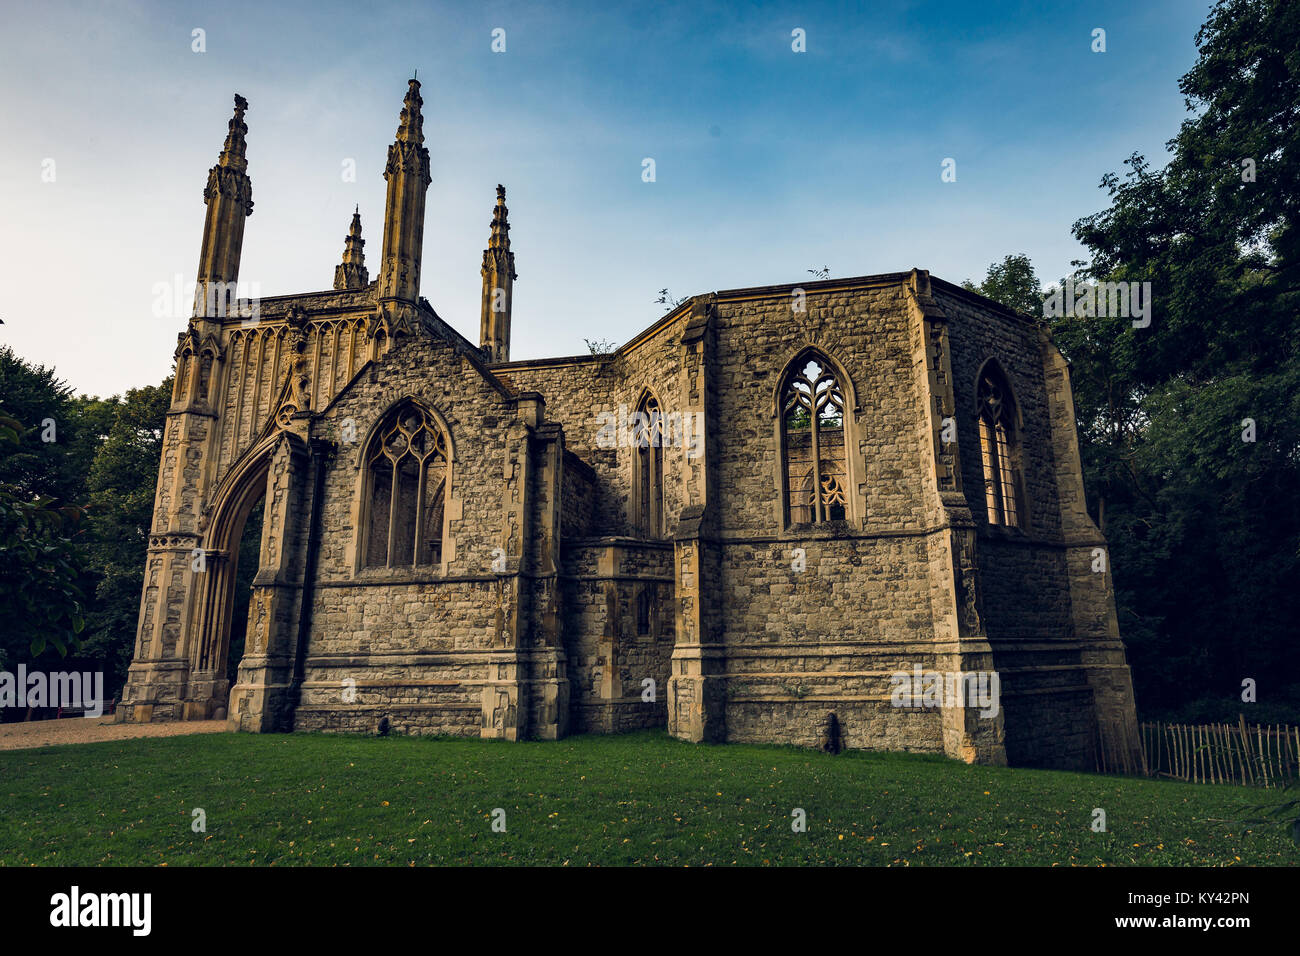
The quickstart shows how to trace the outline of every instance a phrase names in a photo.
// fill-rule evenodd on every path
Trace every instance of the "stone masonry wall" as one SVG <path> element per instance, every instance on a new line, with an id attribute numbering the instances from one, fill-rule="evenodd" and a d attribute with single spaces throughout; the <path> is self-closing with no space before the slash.
<path id="1" fill-rule="evenodd" d="M 936 299 L 949 318 L 963 485 L 977 528 L 984 616 L 995 665 L 1002 679 L 1008 760 L 1014 764 L 1089 767 L 1095 719 L 1093 698 L 1075 634 L 1057 479 L 1058 462 L 1053 453 L 1052 426 L 1038 332 L 1031 322 L 937 287 Z M 1019 418 L 1019 445 L 1024 489 L 1022 526 L 1014 529 L 988 523 L 977 419 L 977 375 L 990 357 L 998 362 L 1013 392 Z"/>
<path id="2" fill-rule="evenodd" d="M 613 732 L 666 725 L 666 691 L 674 634 L 671 547 L 619 538 L 571 543 L 565 549 L 565 574 L 562 579 L 565 645 L 570 667 L 573 732 Z M 650 616 L 648 631 L 638 628 L 637 597 L 644 590 L 649 600 Z M 653 679 L 653 700 L 645 700 L 645 678 Z"/>
<path id="3" fill-rule="evenodd" d="M 627 349 L 604 359 L 586 358 L 510 363 L 496 366 L 517 388 L 535 390 L 546 396 L 548 418 L 564 425 L 567 448 L 595 470 L 599 490 L 594 522 L 605 534 L 632 535 L 631 502 L 635 449 L 621 444 L 613 448 L 599 448 L 598 437 L 602 427 L 601 413 L 619 414 L 621 405 L 630 415 L 646 389 L 656 396 L 665 415 L 677 410 L 676 387 L 679 364 L 681 321 L 670 321 Z M 664 448 L 664 509 L 666 526 L 670 534 L 682 507 L 681 464 L 684 448 Z"/>
<path id="4" fill-rule="evenodd" d="M 915 421 L 918 401 L 911 374 L 908 319 L 901 284 L 870 288 L 808 291 L 803 314 L 792 309 L 790 296 L 778 294 L 747 301 L 718 301 L 715 350 L 718 459 L 715 490 L 722 535 L 721 575 L 710 600 L 723 610 L 727 661 L 726 739 L 815 745 L 828 712 L 835 712 L 850 747 L 943 751 L 939 712 L 891 708 L 889 673 L 935 664 L 929 573 Z M 776 428 L 777 390 L 792 359 L 811 344 L 846 373 L 840 384 L 849 403 L 850 472 L 857 497 L 847 527 L 834 535 L 826 529 L 785 529 L 778 483 L 780 452 Z M 796 547 L 803 549 L 806 571 L 792 570 Z"/>
<path id="5" fill-rule="evenodd" d="M 501 500 L 507 421 L 514 419 L 509 401 L 449 344 L 430 335 L 402 340 L 326 410 L 317 428 L 340 443 L 326 477 L 324 535 L 322 541 L 304 688 L 296 725 L 300 729 L 372 730 L 385 715 L 396 731 L 479 734 L 481 689 L 489 677 L 488 655 L 502 646 L 502 627 L 513 602 L 512 581 L 492 573 L 493 548 L 502 547 Z M 357 517 L 363 457 L 371 431 L 395 403 L 414 397 L 435 411 L 447 425 L 452 454 L 443 565 L 416 569 L 356 568 Z M 356 681 L 356 701 L 343 701 L 343 680 Z M 342 441 L 344 420 L 351 420 L 358 441 Z"/>

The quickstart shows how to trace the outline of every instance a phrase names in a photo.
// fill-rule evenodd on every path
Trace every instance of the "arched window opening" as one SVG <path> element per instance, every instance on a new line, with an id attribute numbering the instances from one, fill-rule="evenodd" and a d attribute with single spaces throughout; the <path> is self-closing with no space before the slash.
<path id="1" fill-rule="evenodd" d="M 1021 521 L 1020 490 L 1014 405 L 1009 388 L 996 366 L 990 364 L 981 375 L 978 388 L 979 428 L 987 515 L 990 523 L 1019 528 Z"/>
<path id="2" fill-rule="evenodd" d="M 639 405 L 633 420 L 633 441 L 636 451 L 634 467 L 633 511 L 634 525 L 641 535 L 655 540 L 664 536 L 664 495 L 663 452 L 664 420 L 659 404 L 653 396 L 647 394 Z"/>
<path id="3" fill-rule="evenodd" d="M 409 403 L 390 416 L 377 432 L 367 455 L 369 500 L 367 514 L 368 527 L 364 562 L 367 567 L 396 567 L 437 564 L 441 562 L 444 502 L 447 471 L 447 439 L 431 414 L 419 406 Z"/>
<path id="4" fill-rule="evenodd" d="M 848 500 L 847 452 L 845 434 L 845 404 L 841 386 L 827 362 L 811 356 L 808 361 L 792 370 L 783 388 L 781 400 L 784 462 L 787 498 L 786 517 L 791 525 L 848 520 Z"/>

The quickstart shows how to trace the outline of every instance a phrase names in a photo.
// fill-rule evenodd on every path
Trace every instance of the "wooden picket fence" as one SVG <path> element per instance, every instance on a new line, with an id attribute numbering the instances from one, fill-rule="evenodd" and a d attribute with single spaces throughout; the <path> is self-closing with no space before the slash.
<path id="1" fill-rule="evenodd" d="M 1283 787 L 1300 776 L 1300 727 L 1282 724 L 1270 725 L 1247 725 L 1243 715 L 1236 726 L 1224 723 L 1196 725 L 1145 723 L 1139 725 L 1146 775 L 1203 783 L 1223 783 L 1262 787 Z M 1112 766 L 1108 772 L 1120 772 L 1121 768 Z"/>

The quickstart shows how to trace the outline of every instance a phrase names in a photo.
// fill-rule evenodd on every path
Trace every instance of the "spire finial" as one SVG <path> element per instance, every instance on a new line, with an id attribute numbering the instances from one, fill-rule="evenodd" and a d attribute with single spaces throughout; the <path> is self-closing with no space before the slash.
<path id="1" fill-rule="evenodd" d="M 494 207 L 489 244 L 489 249 L 502 249 L 509 253 L 509 233 L 508 210 L 505 204 L 505 187 L 499 183 L 496 188 L 497 196 L 497 201 Z"/>
<path id="2" fill-rule="evenodd" d="M 228 125 L 228 132 L 219 161 L 220 166 L 237 168 L 241 170 L 246 169 L 246 140 L 247 126 L 244 120 L 244 114 L 248 107 L 248 102 L 242 95 L 235 93 L 234 98 L 234 113 Z"/>
<path id="3" fill-rule="evenodd" d="M 424 141 L 422 130 L 422 116 L 421 109 L 423 101 L 420 95 L 420 82 L 413 77 L 408 83 L 408 88 L 401 113 L 397 135 L 397 142 L 414 142 L 421 145 Z"/>
<path id="4" fill-rule="evenodd" d="M 345 247 L 341 264 L 336 267 L 334 286 L 335 290 L 356 289 L 364 288 L 369 282 L 368 272 L 364 264 L 364 241 L 362 237 L 361 224 L 358 205 L 352 219 L 348 235 L 345 239 Z"/>

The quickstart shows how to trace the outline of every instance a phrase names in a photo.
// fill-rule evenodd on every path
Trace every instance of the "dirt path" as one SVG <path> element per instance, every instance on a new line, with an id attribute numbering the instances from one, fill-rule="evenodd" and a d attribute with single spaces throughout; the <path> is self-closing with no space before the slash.
<path id="1" fill-rule="evenodd" d="M 225 732 L 228 724 L 224 720 L 186 721 L 140 724 L 129 723 L 115 724 L 111 715 L 97 718 L 72 717 L 61 719 L 0 724 L 0 751 L 36 748 L 53 745 L 98 742 L 137 738 Z"/>

